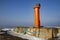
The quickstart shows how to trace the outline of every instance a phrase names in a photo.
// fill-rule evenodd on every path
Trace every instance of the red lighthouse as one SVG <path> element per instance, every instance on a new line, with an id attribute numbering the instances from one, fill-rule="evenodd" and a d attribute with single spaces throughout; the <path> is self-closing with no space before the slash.
<path id="1" fill-rule="evenodd" d="M 40 27 L 40 4 L 36 4 L 34 7 L 34 27 Z"/>

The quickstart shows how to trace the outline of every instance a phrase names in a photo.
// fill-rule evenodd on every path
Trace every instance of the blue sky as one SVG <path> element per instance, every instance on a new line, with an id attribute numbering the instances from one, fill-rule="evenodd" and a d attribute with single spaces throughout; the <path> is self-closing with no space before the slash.
<path id="1" fill-rule="evenodd" d="M 5 25 L 18 26 L 33 26 L 34 24 L 34 9 L 33 9 L 35 4 L 38 3 L 42 4 L 41 5 L 40 10 L 40 15 L 41 25 L 44 26 L 60 26 L 60 0 L 0 0 L 0 25 Z"/>

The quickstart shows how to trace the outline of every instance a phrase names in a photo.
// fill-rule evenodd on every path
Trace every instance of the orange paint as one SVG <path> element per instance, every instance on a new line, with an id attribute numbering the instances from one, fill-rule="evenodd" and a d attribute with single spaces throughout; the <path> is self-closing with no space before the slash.
<path id="1" fill-rule="evenodd" d="M 39 14 L 40 5 L 38 4 L 34 6 L 34 27 L 40 27 L 40 12 Z"/>

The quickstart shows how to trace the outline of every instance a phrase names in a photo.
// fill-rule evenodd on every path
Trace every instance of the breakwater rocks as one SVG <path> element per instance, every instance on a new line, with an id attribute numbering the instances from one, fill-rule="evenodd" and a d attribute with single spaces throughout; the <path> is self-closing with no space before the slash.
<path id="1" fill-rule="evenodd" d="M 0 30 L 0 40 L 27 40 L 29 39 L 25 39 L 18 37 L 7 34 L 7 31 L 4 31 Z"/>

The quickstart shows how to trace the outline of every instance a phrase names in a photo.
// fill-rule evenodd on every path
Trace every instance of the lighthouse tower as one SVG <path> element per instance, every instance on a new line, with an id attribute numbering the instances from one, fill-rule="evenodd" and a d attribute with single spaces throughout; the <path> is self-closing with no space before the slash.
<path id="1" fill-rule="evenodd" d="M 40 27 L 40 4 L 36 4 L 34 7 L 34 27 Z"/>

